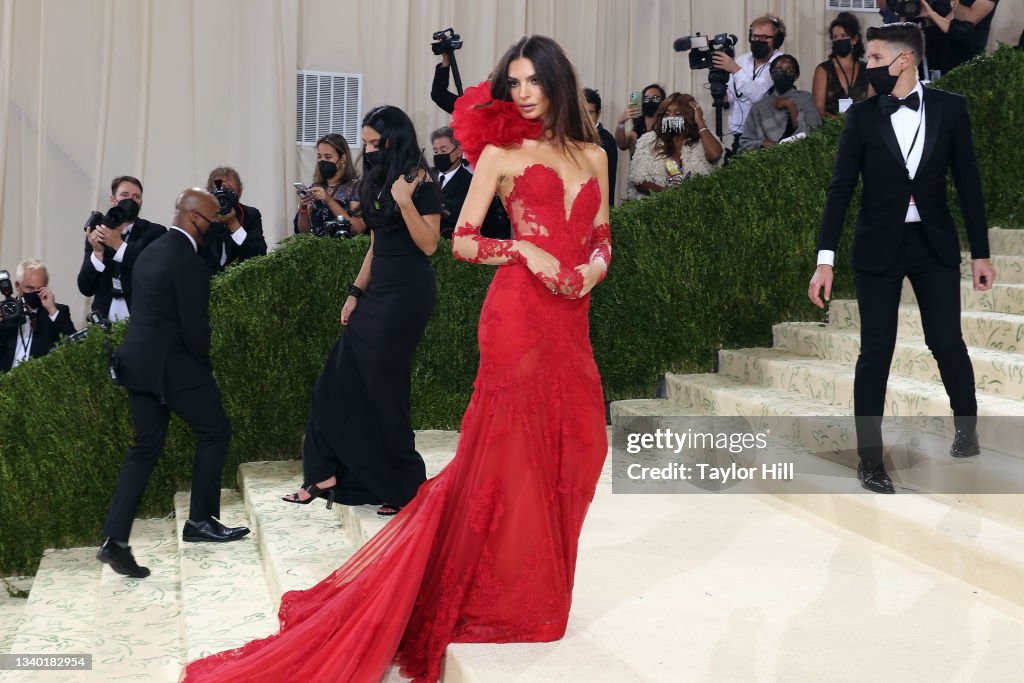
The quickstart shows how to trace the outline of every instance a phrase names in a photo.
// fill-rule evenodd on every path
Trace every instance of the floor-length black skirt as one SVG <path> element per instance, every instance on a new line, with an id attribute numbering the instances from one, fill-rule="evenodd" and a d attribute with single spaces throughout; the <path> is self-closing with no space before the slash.
<path id="1" fill-rule="evenodd" d="M 437 284 L 427 256 L 373 256 L 370 284 L 351 316 L 347 328 L 336 342 L 314 387 L 303 449 L 304 477 L 306 485 L 337 476 L 336 501 L 350 505 L 387 503 L 404 507 L 426 479 L 424 461 L 416 450 L 410 412 L 412 358 L 434 309 Z"/>

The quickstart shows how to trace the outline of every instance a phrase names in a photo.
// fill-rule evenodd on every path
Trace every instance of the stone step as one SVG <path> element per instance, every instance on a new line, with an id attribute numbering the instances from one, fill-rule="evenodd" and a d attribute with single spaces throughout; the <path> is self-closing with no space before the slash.
<path id="1" fill-rule="evenodd" d="M 22 621 L 10 647 L 10 654 L 84 655 L 92 652 L 94 626 L 99 599 L 103 565 L 95 559 L 96 547 L 61 550 L 47 550 L 42 558 L 24 609 Z M 26 682 L 57 683 L 91 681 L 90 672 L 84 671 L 0 671 L 0 680 L 4 683 Z"/>
<path id="2" fill-rule="evenodd" d="M 893 473 L 898 493 L 892 497 L 863 492 L 851 470 L 832 463 L 822 465 L 811 449 L 791 449 L 797 475 L 785 488 L 774 488 L 775 496 L 872 541 L 881 544 L 970 584 L 980 587 L 1024 607 L 1024 517 L 1010 520 L 944 495 L 915 494 L 902 483 L 899 470 Z M 653 414 L 658 409 L 655 405 L 639 411 L 627 406 L 614 413 L 618 425 L 628 417 Z"/>
<path id="3" fill-rule="evenodd" d="M 183 664 L 184 650 L 180 626 L 182 609 L 178 543 L 177 537 L 180 532 L 172 518 L 137 520 L 133 525 L 131 540 L 133 552 L 140 561 L 151 570 L 151 576 L 141 580 L 125 577 L 104 566 L 101 578 L 92 644 L 93 662 L 92 677 L 98 681 L 147 681 L 153 683 L 176 680 Z"/>
<path id="4" fill-rule="evenodd" d="M 996 281 L 1006 283 L 1024 283 L 1024 254 L 1001 254 L 993 252 L 991 257 L 996 273 Z M 972 262 L 969 252 L 964 252 L 961 256 L 960 271 L 961 277 L 973 281 Z"/>
<path id="5" fill-rule="evenodd" d="M 851 377 L 859 352 L 859 332 L 811 323 L 782 323 L 773 326 L 773 348 L 799 355 L 816 357 L 824 360 L 842 363 L 851 366 L 847 372 Z M 984 394 L 1012 399 L 1024 399 L 1024 355 L 999 349 L 970 346 L 968 350 L 974 370 L 979 397 Z M 941 384 L 938 368 L 922 337 L 897 338 L 890 373 L 891 377 L 906 377 Z"/>
<path id="6" fill-rule="evenodd" d="M 32 577 L 17 576 L 0 578 L 0 654 L 8 654 L 23 618 L 28 594 L 31 589 Z"/>
<path id="7" fill-rule="evenodd" d="M 963 311 L 961 315 L 961 328 L 964 339 L 968 346 L 994 349 L 1008 352 L 1024 354 L 1024 316 L 1011 314 L 980 311 Z M 848 331 L 859 330 L 860 326 L 859 309 L 855 300 L 837 300 L 832 302 L 830 313 L 831 325 L 826 328 Z M 924 338 L 924 334 L 918 307 L 914 305 L 902 305 L 899 310 L 898 333 L 900 337 Z"/>
<path id="8" fill-rule="evenodd" d="M 1016 229 L 991 228 L 989 231 L 989 243 L 991 255 L 1024 255 L 1024 230 Z"/>
<path id="9" fill-rule="evenodd" d="M 1013 314 L 1018 315 L 1024 314 L 1024 284 L 1001 283 L 998 279 L 990 290 L 980 292 L 974 290 L 972 282 L 968 280 L 961 280 L 960 288 L 961 310 L 966 311 L 987 311 Z M 904 284 L 901 296 L 901 303 L 908 304 L 917 302 L 908 279 Z"/>
<path id="10" fill-rule="evenodd" d="M 175 497 L 176 519 L 182 599 L 182 628 L 186 661 L 240 646 L 253 639 L 267 636 L 278 631 L 277 606 L 271 598 L 259 548 L 259 538 L 254 534 L 230 543 L 187 543 L 181 540 L 181 530 L 188 517 L 189 493 L 178 493 Z M 223 490 L 221 496 L 221 521 L 228 526 L 250 525 L 241 495 L 237 491 Z"/>

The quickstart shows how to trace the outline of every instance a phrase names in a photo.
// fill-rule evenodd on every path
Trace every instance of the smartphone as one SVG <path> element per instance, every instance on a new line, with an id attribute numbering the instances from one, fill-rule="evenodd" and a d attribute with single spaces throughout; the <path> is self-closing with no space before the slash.
<path id="1" fill-rule="evenodd" d="M 638 110 L 642 108 L 642 92 L 638 91 L 632 91 L 629 96 L 629 106 Z"/>
<path id="2" fill-rule="evenodd" d="M 309 189 L 303 184 L 299 182 L 294 182 L 293 186 L 296 190 L 297 194 L 300 196 L 304 196 L 309 193 Z"/>

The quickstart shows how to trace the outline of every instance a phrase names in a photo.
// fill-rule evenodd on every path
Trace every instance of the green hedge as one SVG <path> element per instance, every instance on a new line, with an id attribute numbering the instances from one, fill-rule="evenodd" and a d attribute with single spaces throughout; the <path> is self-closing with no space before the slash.
<path id="1" fill-rule="evenodd" d="M 612 211 L 614 260 L 608 280 L 594 291 L 591 319 L 592 339 L 609 400 L 652 395 L 659 376 L 667 370 L 709 371 L 716 348 L 767 345 L 775 321 L 819 318 L 804 294 L 814 263 L 814 243 L 840 124 L 834 121 L 803 142 L 741 157 L 715 175 L 690 180 L 684 187 Z M 100 335 L 25 364 L 0 380 L 0 574 L 33 571 L 44 548 L 99 543 L 102 522 L 131 433 L 126 395 L 110 383 Z M 297 457 L 312 385 L 338 332 L 337 315 L 344 291 L 358 270 L 367 240 L 327 241 L 303 236 L 288 239 L 270 255 L 243 263 L 215 279 L 212 296 L 214 365 L 235 432 L 224 476 L 230 487 L 240 461 Z M 493 269 L 456 262 L 444 248 L 432 259 L 439 285 L 438 306 L 419 350 L 413 376 L 414 418 L 418 428 L 456 428 L 469 397 L 477 363 L 476 321 Z M 1003 49 L 946 76 L 941 85 L 969 96 L 990 221 L 997 225 L 1019 225 L 1024 199 L 1018 172 L 1024 167 L 1022 83 L 1024 79 L 1024 53 Z M 140 515 L 167 514 L 174 492 L 189 487 L 192 441 L 182 424 L 174 419 L 164 453 L 149 484 Z M 838 292 L 849 294 L 848 235 L 836 271 Z M 113 342 L 123 337 L 124 326 L 115 326 Z"/>

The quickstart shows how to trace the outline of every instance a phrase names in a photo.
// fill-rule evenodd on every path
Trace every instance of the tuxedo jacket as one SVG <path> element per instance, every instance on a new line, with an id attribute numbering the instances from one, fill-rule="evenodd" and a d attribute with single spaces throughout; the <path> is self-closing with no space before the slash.
<path id="1" fill-rule="evenodd" d="M 441 235 L 447 238 L 451 238 L 474 175 L 462 164 L 441 190 L 443 207 L 441 218 Z M 487 210 L 480 233 L 485 237 L 507 239 L 511 237 L 511 227 L 509 219 L 499 198 L 495 196 Z"/>
<path id="2" fill-rule="evenodd" d="M 92 247 L 86 239 L 84 257 L 77 281 L 79 290 L 85 296 L 93 297 L 91 310 L 100 312 L 103 316 L 107 316 L 112 298 L 112 279 L 118 269 L 117 264 L 113 259 L 116 250 L 106 247 L 102 260 L 106 268 L 101 272 L 96 269 L 91 260 Z M 142 251 L 155 240 L 167 232 L 165 227 L 139 218 L 135 222 L 130 232 L 123 260 L 119 267 L 122 290 L 130 312 L 133 298 L 132 287 L 132 275 L 137 260 Z"/>
<path id="3" fill-rule="evenodd" d="M 846 115 L 817 242 L 818 249 L 836 251 L 852 194 L 859 178 L 863 176 L 863 188 L 853 243 L 852 264 L 855 269 L 873 273 L 883 273 L 892 263 L 901 244 L 907 209 L 912 195 L 922 220 L 921 227 L 941 263 L 952 267 L 960 262 L 960 244 L 947 201 L 947 171 L 952 171 L 959 198 L 972 258 L 989 258 L 988 231 L 966 100 L 961 96 L 925 86 L 923 99 L 925 128 L 922 156 L 914 178 L 909 177 L 890 117 L 881 108 L 878 95 L 853 104 Z"/>
<path id="4" fill-rule="evenodd" d="M 230 233 L 225 232 L 216 244 L 209 244 L 200 248 L 200 255 L 206 260 L 211 271 L 215 273 L 220 271 L 227 266 L 258 255 L 265 255 L 267 251 L 267 246 L 263 232 L 262 217 L 258 209 L 238 203 L 237 211 L 241 227 L 246 233 L 246 237 L 240 245 L 235 242 Z M 226 254 L 224 266 L 220 266 L 220 260 L 222 245 Z"/>
<path id="5" fill-rule="evenodd" d="M 169 230 L 146 249 L 138 258 L 133 275 L 133 306 L 124 343 L 115 351 L 115 364 L 121 383 L 128 389 L 165 396 L 165 377 L 173 372 L 176 387 L 186 388 L 201 385 L 211 380 L 209 307 L 210 275 L 207 265 L 194 249 L 188 237 L 178 230 Z"/>
<path id="6" fill-rule="evenodd" d="M 34 358 L 42 356 L 49 352 L 58 342 L 61 336 L 70 336 L 76 331 L 67 305 L 57 304 L 58 312 L 56 319 L 51 320 L 46 310 L 41 308 L 38 312 L 29 350 L 30 357 Z M 6 372 L 11 370 L 19 341 L 20 326 L 11 328 L 0 328 L 0 372 Z"/>

